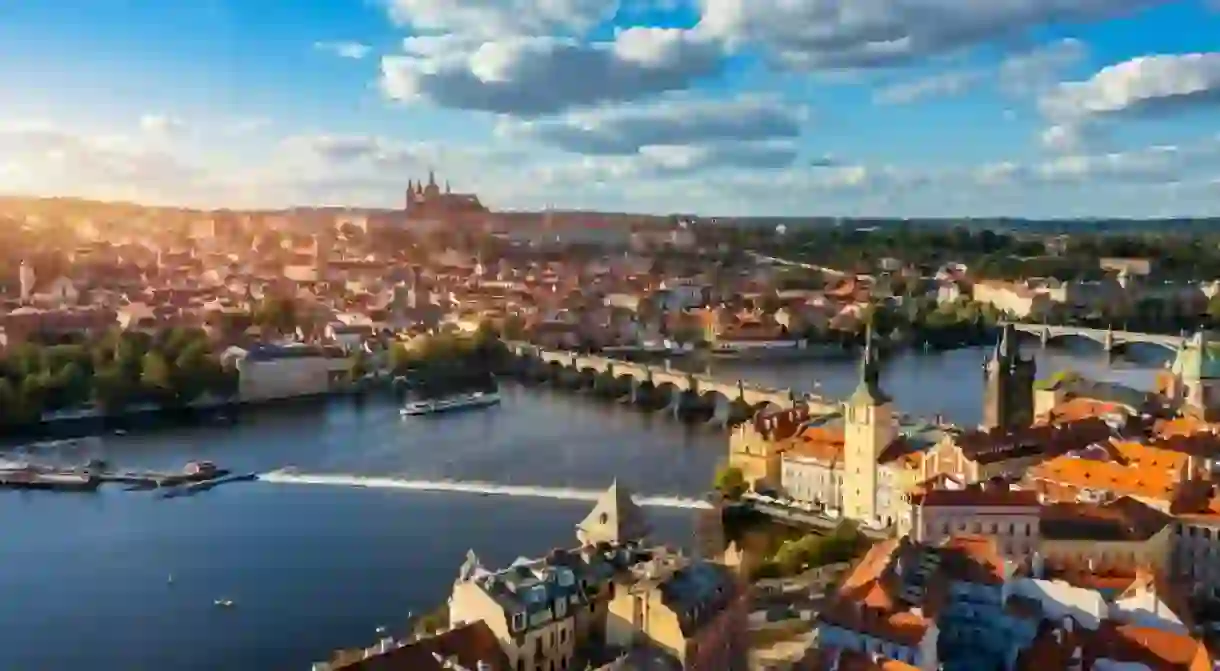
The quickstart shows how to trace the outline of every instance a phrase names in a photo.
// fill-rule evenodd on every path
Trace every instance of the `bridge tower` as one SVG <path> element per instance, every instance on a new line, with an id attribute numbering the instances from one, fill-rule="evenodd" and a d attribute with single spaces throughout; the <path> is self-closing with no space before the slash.
<path id="1" fill-rule="evenodd" d="M 878 460 L 884 450 L 894 439 L 896 434 L 892 402 L 880 387 L 878 363 L 872 344 L 871 325 L 866 332 L 866 342 L 860 366 L 860 378 L 857 388 L 845 403 L 843 508 L 845 517 L 863 521 L 875 521 L 878 514 Z"/>
<path id="2" fill-rule="evenodd" d="M 1220 355 L 1217 351 L 1215 343 L 1209 339 L 1209 334 L 1205 331 L 1200 331 L 1186 341 L 1175 358 L 1171 370 L 1177 379 L 1177 388 L 1173 394 L 1186 412 L 1200 417 L 1208 421 L 1220 421 Z"/>
<path id="3" fill-rule="evenodd" d="M 1001 332 L 993 354 L 984 364 L 984 400 L 982 425 L 984 429 L 1011 431 L 1027 427 L 1034 421 L 1034 384 L 1036 376 L 1036 360 L 1023 358 L 1019 350 L 1014 327 L 1008 323 L 1001 327 Z"/>

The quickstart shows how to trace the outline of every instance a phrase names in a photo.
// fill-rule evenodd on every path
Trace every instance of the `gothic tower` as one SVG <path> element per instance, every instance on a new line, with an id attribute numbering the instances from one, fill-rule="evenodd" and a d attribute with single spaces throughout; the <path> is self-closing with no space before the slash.
<path id="1" fill-rule="evenodd" d="M 1014 431 L 1031 425 L 1034 418 L 1034 384 L 1036 376 L 1036 360 L 1023 358 L 1019 350 L 1014 328 L 1007 324 L 1002 327 L 994 352 L 984 365 L 984 398 L 982 427 L 986 430 Z"/>
<path id="2" fill-rule="evenodd" d="M 843 509 L 844 517 L 864 521 L 877 520 L 879 512 L 879 494 L 878 460 L 884 450 L 896 437 L 892 401 L 880 387 L 878 361 L 872 343 L 872 326 L 867 328 L 864 352 L 860 366 L 860 378 L 857 388 L 845 403 Z"/>
<path id="3" fill-rule="evenodd" d="M 20 299 L 22 303 L 28 303 L 32 298 L 36 280 L 36 276 L 33 267 L 24 260 L 22 260 L 19 269 Z"/>

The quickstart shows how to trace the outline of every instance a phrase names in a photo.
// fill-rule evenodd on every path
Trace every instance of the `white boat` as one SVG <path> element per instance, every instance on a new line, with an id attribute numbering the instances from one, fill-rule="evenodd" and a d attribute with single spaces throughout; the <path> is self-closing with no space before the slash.
<path id="1" fill-rule="evenodd" d="M 490 407 L 499 404 L 501 399 L 497 392 L 476 392 L 446 398 L 409 402 L 400 409 L 400 414 L 404 416 L 413 416 L 426 415 L 465 409 Z"/>

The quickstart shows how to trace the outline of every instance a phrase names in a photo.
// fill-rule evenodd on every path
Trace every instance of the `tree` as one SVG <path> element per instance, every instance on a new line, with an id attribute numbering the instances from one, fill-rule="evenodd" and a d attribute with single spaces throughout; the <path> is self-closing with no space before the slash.
<path id="1" fill-rule="evenodd" d="M 157 397 L 163 398 L 172 393 L 173 389 L 172 369 L 162 354 L 155 352 L 149 352 L 142 359 L 140 378 L 140 383 L 145 390 Z"/>
<path id="2" fill-rule="evenodd" d="M 6 378 L 0 377 L 0 425 L 16 423 L 18 421 L 20 414 L 18 406 L 19 398 L 11 382 Z"/>
<path id="3" fill-rule="evenodd" d="M 349 381 L 355 382 L 363 378 L 370 372 L 371 368 L 367 352 L 362 349 L 356 349 L 349 358 L 348 363 L 349 365 L 347 373 Z"/>
<path id="4" fill-rule="evenodd" d="M 295 300 L 288 298 L 270 298 L 262 303 L 255 312 L 254 321 L 261 326 L 274 329 L 282 333 L 292 333 L 298 325 L 298 310 Z"/>
<path id="5" fill-rule="evenodd" d="M 716 473 L 714 480 L 714 488 L 724 496 L 731 499 L 739 498 L 747 489 L 747 484 L 743 474 L 740 468 L 725 465 L 719 468 Z"/>

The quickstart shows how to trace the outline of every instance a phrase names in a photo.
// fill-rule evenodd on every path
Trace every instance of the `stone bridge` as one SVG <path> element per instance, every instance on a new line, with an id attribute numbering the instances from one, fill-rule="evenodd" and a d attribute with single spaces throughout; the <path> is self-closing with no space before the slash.
<path id="1" fill-rule="evenodd" d="M 670 405 L 676 412 L 684 397 L 697 397 L 715 405 L 717 417 L 723 422 L 727 420 L 731 407 L 737 404 L 744 405 L 752 411 L 768 406 L 788 409 L 802 404 L 814 415 L 832 414 L 841 411 L 840 401 L 787 389 L 773 388 L 739 379 L 724 379 L 711 375 L 679 371 L 666 364 L 647 364 L 573 352 L 548 350 L 528 343 L 509 342 L 505 345 L 518 357 L 530 359 L 576 373 L 623 383 L 634 393 L 641 385 L 648 385 L 672 398 Z"/>
<path id="2" fill-rule="evenodd" d="M 1181 347 L 1187 339 L 1179 336 L 1079 327 L 1009 322 L 1014 330 L 1039 337 L 1044 346 L 1053 340 L 1070 337 L 1079 337 L 1097 342 L 1108 352 L 1115 348 L 1131 344 L 1148 344 L 1175 350 Z"/>

